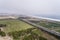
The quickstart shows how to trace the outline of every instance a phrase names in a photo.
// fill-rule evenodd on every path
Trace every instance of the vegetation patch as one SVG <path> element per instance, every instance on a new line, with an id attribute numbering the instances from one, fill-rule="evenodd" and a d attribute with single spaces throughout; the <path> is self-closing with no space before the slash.
<path id="1" fill-rule="evenodd" d="M 5 32 L 4 32 L 0 30 L 0 36 L 6 36 Z"/>
<path id="2" fill-rule="evenodd" d="M 14 39 L 12 40 L 47 40 L 47 37 L 43 36 L 43 33 L 45 36 L 44 32 L 43 32 L 40 30 L 34 27 L 33 26 L 26 23 L 22 21 L 18 20 L 0 20 L 0 24 L 4 24 L 2 25 L 6 24 L 6 27 L 1 27 L 3 28 L 3 32 L 2 30 L 1 34 L 8 35 Z"/>
<path id="3" fill-rule="evenodd" d="M 33 32 L 34 29 L 35 31 L 35 28 L 29 28 L 29 29 L 18 31 L 8 33 L 8 35 L 13 37 L 14 40 L 18 40 L 16 39 L 21 40 L 47 40 L 47 39 Z"/>
<path id="4" fill-rule="evenodd" d="M 30 21 L 36 24 L 47 28 L 51 30 L 56 30 L 54 31 L 60 32 L 60 22 L 52 22 L 44 21 L 40 20 L 39 22 L 35 21 Z"/>

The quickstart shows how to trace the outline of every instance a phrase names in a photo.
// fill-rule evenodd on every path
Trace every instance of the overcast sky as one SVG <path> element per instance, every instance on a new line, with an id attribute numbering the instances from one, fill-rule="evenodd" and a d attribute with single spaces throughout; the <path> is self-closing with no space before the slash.
<path id="1" fill-rule="evenodd" d="M 45 17 L 58 18 L 60 17 L 60 0 L 0 0 L 0 13 L 13 13 L 17 14 L 15 13 L 19 14 L 32 15 L 36 15 Z"/>

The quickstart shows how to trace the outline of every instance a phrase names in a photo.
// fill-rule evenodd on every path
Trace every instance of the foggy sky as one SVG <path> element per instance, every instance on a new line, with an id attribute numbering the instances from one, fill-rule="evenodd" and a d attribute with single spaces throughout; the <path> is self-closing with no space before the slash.
<path id="1" fill-rule="evenodd" d="M 10 14 L 14 13 L 17 14 L 15 13 L 19 14 L 32 15 L 36 15 L 45 17 L 58 18 L 60 17 L 60 0 L 0 0 L 0 13 L 10 13 Z"/>

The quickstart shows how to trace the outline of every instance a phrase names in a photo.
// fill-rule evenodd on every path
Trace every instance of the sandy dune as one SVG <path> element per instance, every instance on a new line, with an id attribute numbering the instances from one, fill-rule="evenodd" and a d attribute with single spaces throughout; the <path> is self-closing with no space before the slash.
<path id="1" fill-rule="evenodd" d="M 12 38 L 8 36 L 2 37 L 0 35 L 0 40 L 12 40 Z"/>

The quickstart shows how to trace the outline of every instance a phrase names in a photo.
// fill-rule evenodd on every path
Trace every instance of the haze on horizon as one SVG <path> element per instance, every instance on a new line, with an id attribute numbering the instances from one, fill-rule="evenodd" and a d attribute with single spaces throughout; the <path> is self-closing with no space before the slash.
<path id="1" fill-rule="evenodd" d="M 0 13 L 4 13 L 13 14 L 11 13 L 15 14 L 13 13 L 18 14 L 33 15 L 45 17 L 48 17 L 56 19 L 60 19 L 60 0 L 0 0 Z"/>

